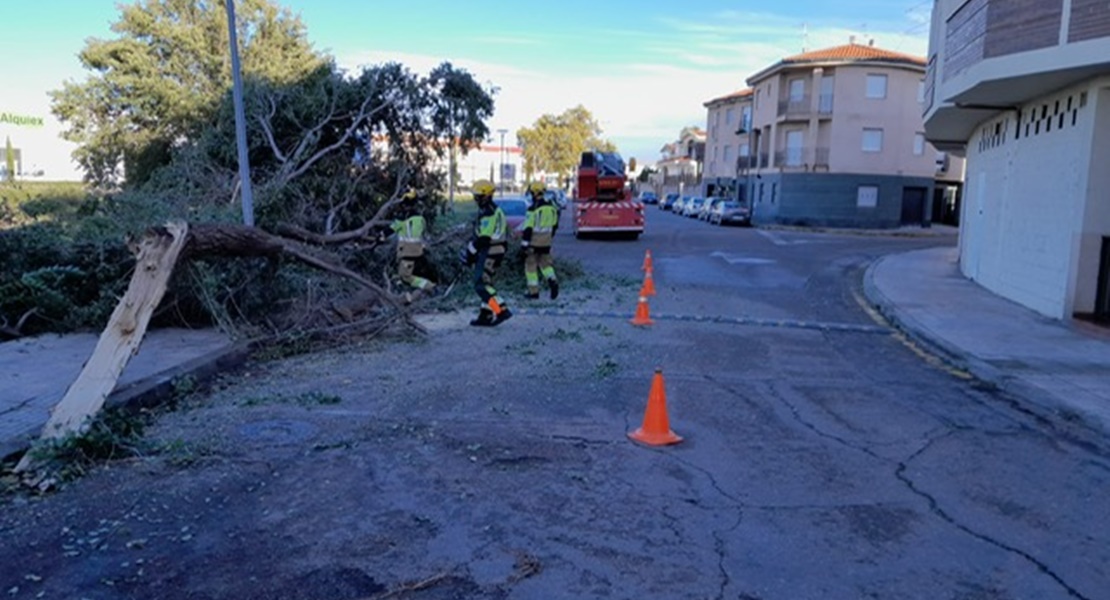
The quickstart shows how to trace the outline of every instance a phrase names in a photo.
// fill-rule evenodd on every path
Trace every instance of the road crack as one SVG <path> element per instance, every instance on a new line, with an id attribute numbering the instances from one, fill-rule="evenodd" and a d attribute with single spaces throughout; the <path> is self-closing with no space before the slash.
<path id="1" fill-rule="evenodd" d="M 954 432 L 950 432 L 929 440 L 920 448 L 905 460 L 899 462 L 895 474 L 898 479 L 913 493 L 927 502 L 931 512 L 952 526 L 972 537 L 1023 558 L 1053 580 L 1067 592 L 1069 596 L 1083 600 L 1093 600 L 1081 593 L 1069 584 L 1049 566 L 1027 552 L 988 535 L 974 530 L 970 527 L 960 522 L 945 511 L 935 497 L 917 486 L 906 473 L 910 463 L 927 451 L 939 440 L 949 437 Z"/>

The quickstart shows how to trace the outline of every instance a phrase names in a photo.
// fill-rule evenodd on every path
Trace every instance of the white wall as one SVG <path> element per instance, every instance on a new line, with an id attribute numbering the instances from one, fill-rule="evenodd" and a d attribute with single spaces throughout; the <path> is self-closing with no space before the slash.
<path id="1" fill-rule="evenodd" d="M 1086 204 L 1081 231 L 1075 249 L 1078 264 L 1077 275 L 1074 288 L 1074 306 L 1076 312 L 1089 313 L 1094 310 L 1097 294 L 1097 284 L 1102 238 L 1110 235 L 1110 150 L 1110 79 L 1105 79 L 1093 86 L 1089 97 L 1094 104 L 1094 109 L 1091 152 L 1088 163 L 1089 176 L 1085 193 Z"/>
<path id="2" fill-rule="evenodd" d="M 997 293 L 1053 318 L 1071 318 L 1077 268 L 1076 240 L 1083 222 L 1087 193 L 1095 102 L 1089 93 L 1084 107 L 1079 107 L 1081 93 L 1089 88 L 1089 84 L 1039 99 L 1026 105 L 1019 138 L 1015 136 L 1017 115 L 1011 111 L 979 125 L 967 145 L 967 186 L 961 236 L 961 268 L 964 274 Z M 1064 126 L 1060 128 L 1055 103 L 1065 108 L 1070 98 L 1074 110 L 1064 113 Z M 1039 118 L 1043 106 L 1047 109 L 1048 119 Z M 1037 118 L 1029 118 L 1030 109 L 1036 109 Z"/>
<path id="3" fill-rule="evenodd" d="M 61 138 L 63 126 L 49 111 L 47 103 L 26 108 L 14 103 L 8 103 L 6 99 L 0 97 L 0 113 L 12 114 L 37 118 L 42 120 L 42 126 L 17 125 L 12 123 L 0 122 L 0 164 L 3 164 L 3 152 L 6 139 L 10 138 L 13 148 L 21 149 L 22 159 L 22 166 L 25 173 L 41 171 L 41 175 L 19 177 L 23 179 L 33 181 L 82 181 L 83 172 L 72 158 L 76 145 Z"/>

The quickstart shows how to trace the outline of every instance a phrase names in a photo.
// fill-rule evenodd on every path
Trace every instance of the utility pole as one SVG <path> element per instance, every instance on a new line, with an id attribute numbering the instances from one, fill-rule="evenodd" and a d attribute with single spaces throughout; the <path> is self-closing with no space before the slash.
<path id="1" fill-rule="evenodd" d="M 504 182 L 505 160 L 505 150 L 504 139 L 508 129 L 498 129 L 498 133 L 500 134 L 499 171 L 499 180 L 500 184 L 499 186 L 500 196 L 504 198 Z"/>
<path id="2" fill-rule="evenodd" d="M 250 227 L 254 227 L 253 201 L 247 145 L 242 81 L 237 39 L 236 24 L 234 9 L 234 0 L 226 0 L 225 4 L 228 20 L 230 53 L 231 57 L 233 81 L 233 97 L 241 188 L 242 210 L 244 224 Z"/>

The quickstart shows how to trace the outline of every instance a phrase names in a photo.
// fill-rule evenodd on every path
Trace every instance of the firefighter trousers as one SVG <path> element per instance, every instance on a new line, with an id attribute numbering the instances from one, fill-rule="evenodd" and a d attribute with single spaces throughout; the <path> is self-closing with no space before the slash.
<path id="1" fill-rule="evenodd" d="M 481 309 L 490 311 L 495 315 L 499 314 L 504 304 L 493 285 L 493 279 L 496 272 L 503 260 L 504 253 L 491 254 L 489 249 L 482 249 L 478 254 L 473 273 L 473 282 L 474 288 L 482 303 Z"/>
<path id="2" fill-rule="evenodd" d="M 528 247 L 525 253 L 525 276 L 529 295 L 536 295 L 539 291 L 540 275 L 542 274 L 544 280 L 548 282 L 554 281 L 556 278 L 550 246 L 544 247 Z"/>

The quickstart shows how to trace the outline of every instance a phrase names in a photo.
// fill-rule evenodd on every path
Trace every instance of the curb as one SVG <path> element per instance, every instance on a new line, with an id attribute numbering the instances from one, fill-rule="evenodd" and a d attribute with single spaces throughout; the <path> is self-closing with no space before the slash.
<path id="1" fill-rule="evenodd" d="M 1050 393 L 1013 376 L 939 337 L 927 333 L 927 329 L 892 302 L 874 283 L 874 272 L 886 259 L 897 254 L 883 256 L 869 265 L 865 272 L 863 282 L 864 293 L 867 299 L 884 318 L 888 319 L 893 327 L 948 366 L 967 372 L 976 379 L 1008 395 L 1016 409 L 1048 423 L 1055 429 L 1070 436 L 1086 439 L 1093 435 L 1098 439 L 1090 442 L 1100 446 L 1106 445 L 1110 432 L 1110 425 L 1094 415 L 1070 405 Z"/>
<path id="2" fill-rule="evenodd" d="M 174 382 L 182 377 L 190 376 L 196 379 L 198 383 L 206 382 L 221 372 L 237 367 L 243 364 L 250 355 L 250 344 L 233 343 L 207 355 L 201 356 L 129 384 L 123 387 L 114 389 L 105 401 L 104 408 L 124 408 L 133 409 L 154 407 L 174 396 Z M 25 453 L 41 434 L 42 425 L 38 425 L 15 437 L 0 441 L 0 461 Z"/>

